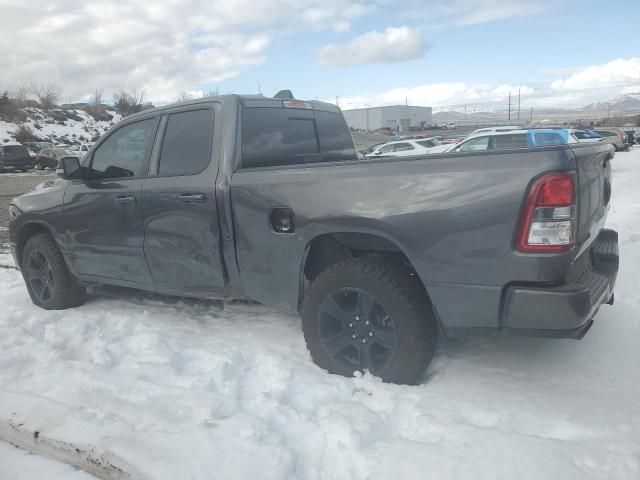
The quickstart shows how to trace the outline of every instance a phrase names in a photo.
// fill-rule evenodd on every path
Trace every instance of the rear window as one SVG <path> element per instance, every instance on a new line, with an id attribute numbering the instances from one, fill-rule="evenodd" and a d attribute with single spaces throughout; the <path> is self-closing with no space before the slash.
<path id="1" fill-rule="evenodd" d="M 514 134 L 512 135 L 497 135 L 493 137 L 493 149 L 499 149 L 524 148 L 528 146 L 527 141 L 526 134 Z"/>
<path id="2" fill-rule="evenodd" d="M 294 165 L 308 163 L 352 160 L 356 158 L 355 151 L 349 130 L 343 117 L 337 113 L 279 108 L 247 108 L 242 111 L 242 144 L 241 149 L 242 167 L 249 168 L 258 167 Z"/>
<path id="3" fill-rule="evenodd" d="M 567 142 L 560 133 L 552 132 L 545 132 L 543 133 L 534 133 L 534 145 L 539 146 L 557 145 L 566 144 Z"/>
<path id="4" fill-rule="evenodd" d="M 595 130 L 595 133 L 605 137 L 615 136 L 619 135 L 615 132 L 611 131 Z"/>
<path id="5" fill-rule="evenodd" d="M 27 151 L 26 147 L 22 145 L 4 145 L 3 148 L 5 153 L 26 153 Z"/>

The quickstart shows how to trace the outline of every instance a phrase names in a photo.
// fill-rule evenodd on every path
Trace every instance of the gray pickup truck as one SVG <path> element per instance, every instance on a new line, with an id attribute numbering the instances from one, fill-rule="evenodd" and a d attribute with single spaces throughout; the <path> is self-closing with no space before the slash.
<path id="1" fill-rule="evenodd" d="M 617 233 L 603 228 L 611 194 L 611 145 L 567 145 L 397 158 L 357 160 L 350 132 L 338 108 L 328 103 L 300 101 L 283 94 L 276 97 L 224 95 L 150 110 L 125 118 L 101 138 L 81 162 L 73 157 L 62 161 L 63 176 L 13 200 L 10 209 L 10 238 L 13 252 L 33 302 L 46 309 L 62 309 L 81 305 L 87 285 L 110 284 L 174 295 L 210 298 L 248 298 L 282 310 L 301 313 L 304 336 L 314 361 L 331 372 L 347 375 L 367 370 L 389 382 L 417 383 L 434 354 L 437 337 L 476 333 L 582 338 L 601 304 L 611 303 L 618 266 Z"/>

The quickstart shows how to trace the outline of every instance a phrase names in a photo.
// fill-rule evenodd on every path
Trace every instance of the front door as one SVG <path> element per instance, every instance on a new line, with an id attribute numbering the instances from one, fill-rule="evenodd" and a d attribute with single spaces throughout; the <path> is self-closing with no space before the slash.
<path id="1" fill-rule="evenodd" d="M 144 230 L 141 202 L 142 184 L 147 173 L 153 144 L 159 121 L 158 116 L 145 119 L 126 124 L 111 133 L 100 144 L 88 161 L 88 177 L 84 180 L 73 180 L 65 190 L 64 201 L 65 233 L 69 258 L 80 277 L 124 285 L 152 284 L 143 250 Z"/>
<path id="2" fill-rule="evenodd" d="M 163 291 L 198 294 L 215 292 L 225 285 L 225 275 L 222 258 L 222 249 L 215 194 L 215 186 L 218 170 L 218 155 L 213 151 L 214 137 L 214 111 L 212 107 L 200 105 L 176 109 L 167 114 L 162 124 L 163 134 L 159 154 L 154 156 L 151 169 L 152 175 L 144 181 L 142 192 L 142 206 L 145 229 L 144 250 L 152 277 L 157 289 Z"/>

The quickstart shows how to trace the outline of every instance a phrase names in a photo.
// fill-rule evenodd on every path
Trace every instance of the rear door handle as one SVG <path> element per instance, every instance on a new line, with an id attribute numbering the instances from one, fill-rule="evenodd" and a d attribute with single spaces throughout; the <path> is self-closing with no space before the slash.
<path id="1" fill-rule="evenodd" d="M 206 200 L 206 196 L 204 193 L 192 194 L 185 193 L 179 195 L 178 198 L 181 202 L 190 203 L 204 203 Z"/>
<path id="2" fill-rule="evenodd" d="M 133 195 L 121 195 L 116 198 L 116 203 L 121 204 L 129 204 L 135 202 L 135 196 Z"/>

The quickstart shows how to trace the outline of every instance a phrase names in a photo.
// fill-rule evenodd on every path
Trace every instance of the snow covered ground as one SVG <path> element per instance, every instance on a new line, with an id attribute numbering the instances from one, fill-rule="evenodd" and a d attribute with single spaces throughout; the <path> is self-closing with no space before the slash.
<path id="1" fill-rule="evenodd" d="M 18 430 L 39 431 L 40 438 L 99 457 L 141 479 L 402 479 L 637 480 L 640 476 L 640 198 L 640 147 L 631 152 L 615 154 L 614 167 L 614 196 L 608 224 L 620 232 L 622 258 L 614 307 L 603 306 L 592 329 L 582 341 L 516 338 L 469 338 L 442 344 L 420 387 L 387 385 L 370 376 L 349 379 L 327 374 L 312 363 L 303 342 L 298 319 L 258 306 L 166 299 L 130 292 L 93 296 L 84 307 L 69 311 L 47 312 L 32 306 L 18 271 L 0 267 L 0 436 L 15 435 Z M 0 445 L 0 478 L 12 478 L 8 473 L 23 452 Z M 0 254 L 0 265 L 11 265 L 10 256 Z M 71 470 L 58 478 L 77 479 L 77 472 Z"/>
<path id="2" fill-rule="evenodd" d="M 57 462 L 48 458 L 36 455 L 3 442 L 0 442 L 0 478 L 8 480 L 93 480 L 96 478 L 82 471 L 61 462 Z"/>

